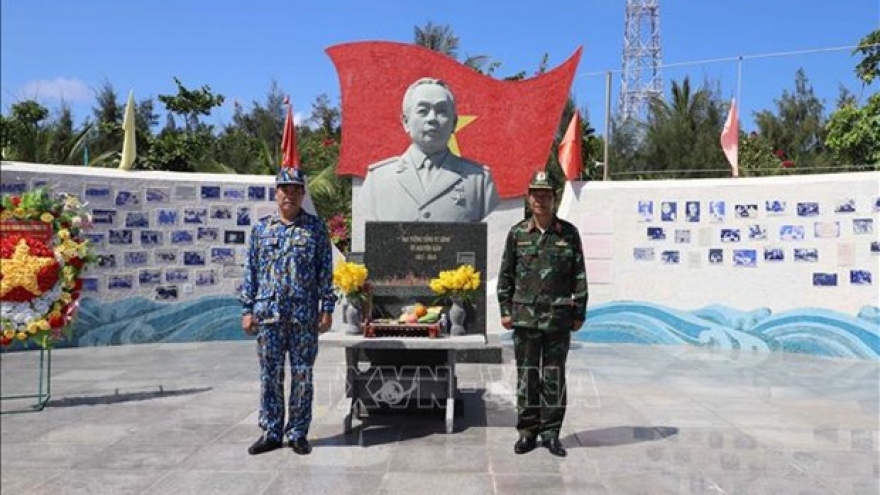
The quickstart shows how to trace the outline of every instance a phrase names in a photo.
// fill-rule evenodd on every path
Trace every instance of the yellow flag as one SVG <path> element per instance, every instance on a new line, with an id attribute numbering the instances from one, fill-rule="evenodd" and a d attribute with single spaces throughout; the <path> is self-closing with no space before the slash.
<path id="1" fill-rule="evenodd" d="M 124 137 L 121 157 L 119 169 L 124 170 L 130 170 L 136 158 L 135 119 L 135 104 L 132 90 L 130 91 L 124 115 L 123 124 Z"/>

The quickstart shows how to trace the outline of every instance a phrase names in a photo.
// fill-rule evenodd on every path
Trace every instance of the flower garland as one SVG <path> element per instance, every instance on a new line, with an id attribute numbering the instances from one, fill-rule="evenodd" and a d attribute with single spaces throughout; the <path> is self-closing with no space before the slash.
<path id="1" fill-rule="evenodd" d="M 48 349 L 65 337 L 65 330 L 74 317 L 82 285 L 80 275 L 85 268 L 96 260 L 88 241 L 84 237 L 84 230 L 91 226 L 91 218 L 78 198 L 68 193 L 52 197 L 47 188 L 38 188 L 19 195 L 4 195 L 0 201 L 0 331 L 0 347 L 6 348 L 18 341 L 25 345 L 31 342 Z"/>

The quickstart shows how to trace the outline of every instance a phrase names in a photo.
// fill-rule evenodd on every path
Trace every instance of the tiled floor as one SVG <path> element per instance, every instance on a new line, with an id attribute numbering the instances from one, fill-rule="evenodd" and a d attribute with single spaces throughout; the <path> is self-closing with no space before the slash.
<path id="1" fill-rule="evenodd" d="M 252 342 L 217 342 L 66 349 L 53 351 L 52 400 L 42 412 L 0 415 L 0 492 L 4 494 L 257 494 L 294 493 L 359 494 L 594 494 L 877 494 L 880 489 L 880 362 L 833 360 L 799 355 L 735 353 L 692 348 L 581 344 L 571 351 L 569 366 L 569 407 L 562 435 L 570 456 L 559 460 L 542 448 L 521 456 L 513 454 L 515 371 L 509 359 L 503 364 L 459 364 L 458 373 L 464 411 L 451 435 L 444 434 L 443 414 L 374 416 L 349 435 L 341 431 L 345 411 L 343 350 L 327 348 L 321 350 L 316 368 L 316 391 L 311 456 L 296 456 L 289 448 L 254 457 L 245 452 L 257 435 L 258 370 Z M 1 356 L 3 396 L 34 392 L 37 360 L 34 353 L 14 353 Z M 3 400 L 3 411 L 26 408 L 29 401 Z"/>

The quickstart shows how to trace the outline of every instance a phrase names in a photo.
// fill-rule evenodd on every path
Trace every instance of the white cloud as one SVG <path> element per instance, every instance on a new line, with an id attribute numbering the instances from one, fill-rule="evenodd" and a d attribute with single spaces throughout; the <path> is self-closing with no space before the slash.
<path id="1" fill-rule="evenodd" d="M 79 79 L 71 78 L 56 78 L 51 80 L 38 80 L 25 83 L 21 90 L 21 97 L 23 98 L 39 100 L 52 99 L 62 100 L 73 103 L 78 102 L 91 101 L 94 97 L 94 92 L 89 86 Z"/>

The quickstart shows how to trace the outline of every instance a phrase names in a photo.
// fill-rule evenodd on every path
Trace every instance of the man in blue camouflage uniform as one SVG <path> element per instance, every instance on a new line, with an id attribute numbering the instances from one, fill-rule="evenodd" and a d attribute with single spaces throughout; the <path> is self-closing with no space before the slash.
<path id="1" fill-rule="evenodd" d="M 511 227 L 508 235 L 500 267 L 497 291 L 503 328 L 513 329 L 514 352 L 517 365 L 517 429 L 520 436 L 513 448 L 518 455 L 535 449 L 538 435 L 551 454 L 562 457 L 568 454 L 558 439 L 566 408 L 565 366 L 572 333 L 581 328 L 586 312 L 588 290 L 581 239 L 575 226 L 555 216 L 555 188 L 546 172 L 540 171 L 533 175 L 529 186 L 528 203 L 533 216 Z"/>
<path id="2" fill-rule="evenodd" d="M 262 218 L 253 226 L 250 238 L 241 297 L 243 308 L 242 327 L 247 335 L 256 335 L 261 374 L 261 398 L 259 425 L 264 433 L 248 450 L 252 456 L 281 447 L 284 438 L 296 454 L 308 454 L 311 450 L 307 437 L 312 415 L 313 383 L 312 369 L 318 352 L 318 335 L 330 329 L 336 298 L 332 284 L 332 247 L 326 227 L 321 219 L 302 210 L 302 203 L 305 192 L 305 175 L 298 169 L 282 168 L 277 177 L 275 197 L 279 213 Z M 284 395 L 285 357 L 289 359 L 292 374 L 286 424 Z"/>

